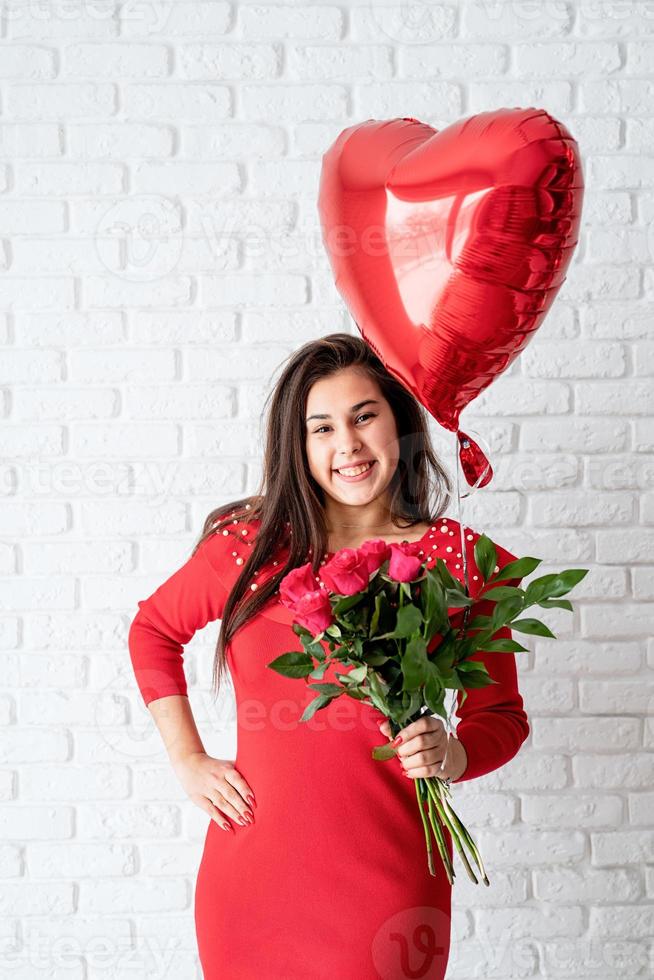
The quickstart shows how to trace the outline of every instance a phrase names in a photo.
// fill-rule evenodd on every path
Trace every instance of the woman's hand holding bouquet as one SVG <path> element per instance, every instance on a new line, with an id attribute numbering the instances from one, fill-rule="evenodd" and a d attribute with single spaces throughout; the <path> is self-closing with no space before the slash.
<path id="1" fill-rule="evenodd" d="M 469 690 L 495 683 L 475 654 L 527 651 L 514 639 L 493 637 L 504 627 L 526 634 L 555 637 L 544 623 L 522 615 L 530 607 L 573 609 L 570 602 L 562 598 L 587 574 L 587 569 L 570 569 L 536 578 L 523 589 L 505 583 L 525 578 L 542 562 L 528 556 L 511 562 L 496 572 L 496 545 L 483 534 L 474 545 L 474 560 L 483 582 L 473 599 L 440 558 L 430 568 L 419 555 L 420 543 L 387 544 L 381 539 L 367 541 L 357 549 L 342 548 L 322 568 L 319 588 L 310 562 L 289 572 L 280 583 L 280 599 L 294 614 L 293 628 L 304 650 L 286 652 L 267 665 L 284 676 L 315 680 L 309 685 L 316 695 L 302 714 L 303 722 L 344 694 L 376 708 L 389 719 L 380 728 L 390 739 L 404 729 L 407 739 L 399 743 L 392 741 L 373 749 L 373 759 L 386 760 L 398 754 L 415 783 L 417 801 L 424 828 L 430 874 L 435 875 L 430 827 L 451 884 L 455 874 L 443 831 L 448 830 L 471 879 L 478 884 L 467 850 L 485 882 L 489 884 L 477 846 L 452 807 L 449 781 L 465 772 L 465 750 L 432 715 L 450 721 L 444 706 L 447 690 L 461 692 L 461 705 Z M 352 669 L 335 675 L 336 682 L 320 682 L 329 666 L 336 663 Z M 481 615 L 475 608 L 483 599 L 493 604 L 492 615 Z"/>

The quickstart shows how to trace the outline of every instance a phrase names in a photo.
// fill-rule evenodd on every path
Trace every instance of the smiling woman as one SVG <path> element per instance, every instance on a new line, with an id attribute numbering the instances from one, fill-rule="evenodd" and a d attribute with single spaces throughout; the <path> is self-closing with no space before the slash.
<path id="1" fill-rule="evenodd" d="M 362 365 L 342 368 L 315 382 L 308 393 L 306 427 L 306 454 L 311 475 L 323 492 L 324 508 L 328 532 L 328 552 L 345 547 L 356 547 L 368 537 L 382 537 L 386 540 L 394 540 L 406 535 L 405 528 L 398 529 L 391 519 L 391 488 L 401 455 L 397 422 L 391 405 L 384 395 L 378 383 Z M 420 534 L 426 528 L 423 521 L 417 528 Z"/>
<path id="2" fill-rule="evenodd" d="M 415 817 L 415 786 L 398 764 L 379 767 L 371 761 L 384 716 L 369 704 L 353 700 L 347 719 L 336 701 L 308 722 L 298 723 L 313 692 L 268 668 L 276 657 L 301 645 L 279 596 L 279 583 L 289 570 L 307 564 L 316 577 L 325 553 L 373 539 L 420 541 L 426 555 L 439 555 L 460 578 L 460 527 L 442 516 L 451 486 L 431 447 L 425 411 L 359 337 L 337 333 L 304 345 L 291 356 L 272 392 L 259 493 L 211 511 L 190 559 L 140 605 L 129 634 L 130 653 L 140 690 L 155 719 L 187 795 L 211 817 L 197 879 L 194 916 L 204 980 L 231 980 L 354 977 L 365 980 L 408 975 L 398 950 L 412 950 L 419 935 L 433 938 L 424 977 L 444 978 L 450 943 L 450 886 L 443 868 L 432 878 L 425 865 L 423 830 Z M 508 762 L 526 736 L 526 721 L 517 690 L 513 655 L 495 657 L 494 686 L 469 694 L 460 716 L 465 752 L 447 754 L 453 777 L 472 778 Z M 196 631 L 215 619 L 221 621 L 214 664 L 214 680 L 229 668 L 237 697 L 237 759 L 217 760 L 204 753 L 188 703 L 182 649 Z M 434 738 L 434 718 L 426 715 L 418 753 L 405 760 L 408 775 L 422 759 L 422 738 Z M 444 763 L 442 740 L 427 750 L 430 764 Z M 465 535 L 474 580 L 474 536 Z"/>

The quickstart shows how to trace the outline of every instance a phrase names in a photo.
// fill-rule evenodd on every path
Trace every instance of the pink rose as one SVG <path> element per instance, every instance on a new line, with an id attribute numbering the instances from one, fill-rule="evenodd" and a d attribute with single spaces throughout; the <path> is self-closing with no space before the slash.
<path id="1" fill-rule="evenodd" d="M 334 621 L 333 615 L 328 593 L 323 588 L 307 593 L 296 602 L 293 611 L 296 622 L 308 629 L 314 637 L 328 628 Z"/>
<path id="2" fill-rule="evenodd" d="M 345 596 L 353 595 L 366 589 L 369 583 L 368 559 L 365 553 L 358 549 L 344 548 L 339 551 L 322 567 L 321 578 L 326 587 L 335 593 Z"/>
<path id="3" fill-rule="evenodd" d="M 358 550 L 366 555 L 369 576 L 380 568 L 383 563 L 390 557 L 390 547 L 386 542 L 381 539 L 373 539 L 364 542 Z"/>
<path id="4" fill-rule="evenodd" d="M 286 574 L 282 580 L 279 587 L 280 599 L 283 604 L 290 608 L 294 608 L 295 603 L 306 594 L 315 591 L 318 586 L 316 578 L 311 567 L 311 563 L 307 563 L 299 567 L 293 569 Z"/>
<path id="5" fill-rule="evenodd" d="M 420 541 L 395 544 L 390 544 L 391 555 L 388 572 L 390 578 L 400 582 L 410 582 L 421 576 L 423 559 L 418 556 L 423 547 Z"/>

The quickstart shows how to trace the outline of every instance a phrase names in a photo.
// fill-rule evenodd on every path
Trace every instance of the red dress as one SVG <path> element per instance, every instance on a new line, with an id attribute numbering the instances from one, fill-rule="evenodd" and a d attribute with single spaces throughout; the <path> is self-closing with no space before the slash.
<path id="1" fill-rule="evenodd" d="M 381 712 L 344 695 L 316 713 L 308 723 L 297 720 L 314 695 L 301 680 L 285 678 L 266 666 L 280 653 L 302 648 L 291 627 L 292 617 L 275 592 L 260 614 L 237 631 L 226 651 L 237 704 L 237 753 L 234 765 L 255 791 L 254 825 L 234 824 L 234 834 L 209 821 L 195 889 L 195 925 L 204 980 L 396 980 L 409 977 L 444 978 L 449 953 L 451 890 L 434 844 L 437 877 L 428 872 L 423 826 L 418 813 L 414 782 L 406 778 L 397 759 L 382 762 L 371 759 L 371 749 L 387 741 L 378 728 Z M 129 648 L 136 680 L 145 703 L 173 694 L 188 694 L 183 665 L 183 645 L 208 622 L 220 619 L 228 593 L 239 575 L 258 522 L 234 521 L 227 535 L 219 531 L 205 540 L 192 557 L 139 606 L 129 632 Z M 514 654 L 484 654 L 483 658 L 496 685 L 471 690 L 458 714 L 457 734 L 467 751 L 468 768 L 458 783 L 493 771 L 514 757 L 530 730 L 518 689 Z M 444 557 L 452 574 L 463 581 L 458 522 L 441 518 L 421 539 L 426 553 Z M 471 594 L 482 584 L 472 555 L 477 534 L 466 528 Z M 498 565 L 502 566 L 515 557 L 498 547 Z M 273 570 L 272 565 L 253 576 L 256 583 Z M 454 869 L 460 877 L 466 874 L 457 856 Z"/>

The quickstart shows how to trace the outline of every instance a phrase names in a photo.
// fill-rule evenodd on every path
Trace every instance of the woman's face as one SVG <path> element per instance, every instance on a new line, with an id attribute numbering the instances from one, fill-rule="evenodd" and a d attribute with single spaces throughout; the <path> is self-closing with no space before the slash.
<path id="1" fill-rule="evenodd" d="M 306 420 L 306 449 L 310 472 L 316 481 L 333 501 L 343 505 L 358 506 L 369 504 L 384 494 L 397 467 L 399 452 L 397 428 L 392 410 L 376 382 L 365 371 L 347 368 L 315 383 L 310 390 L 307 401 Z M 338 470 L 358 465 L 366 461 L 373 461 L 367 474 L 355 480 L 348 480 L 345 474 L 339 474 Z"/>

